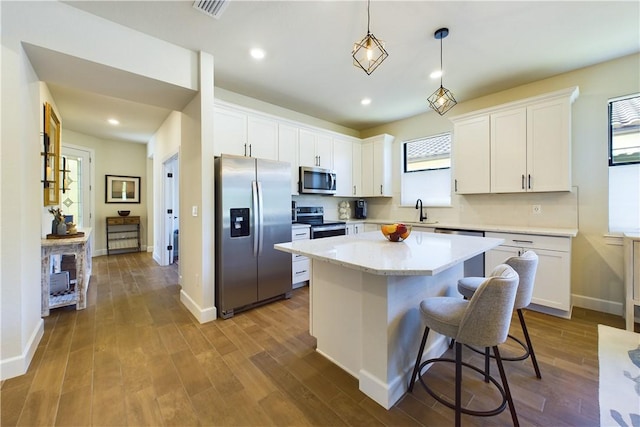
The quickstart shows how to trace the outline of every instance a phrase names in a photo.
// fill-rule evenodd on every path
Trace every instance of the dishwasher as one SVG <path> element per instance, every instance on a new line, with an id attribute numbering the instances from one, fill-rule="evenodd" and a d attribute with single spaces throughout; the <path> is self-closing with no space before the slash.
<path id="1" fill-rule="evenodd" d="M 485 277 L 485 261 L 484 252 L 464 262 L 464 277 Z M 484 237 L 484 231 L 478 231 L 436 228 L 434 232 L 442 234 L 453 234 L 471 236 L 480 237 Z"/>

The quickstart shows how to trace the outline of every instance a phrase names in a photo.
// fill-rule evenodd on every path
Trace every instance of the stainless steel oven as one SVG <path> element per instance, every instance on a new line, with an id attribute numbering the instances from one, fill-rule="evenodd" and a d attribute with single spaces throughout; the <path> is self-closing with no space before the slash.
<path id="1" fill-rule="evenodd" d="M 324 221 L 324 209 L 320 206 L 297 207 L 297 223 L 310 224 L 310 238 L 313 239 L 336 236 L 346 235 L 346 222 L 336 221 Z"/>

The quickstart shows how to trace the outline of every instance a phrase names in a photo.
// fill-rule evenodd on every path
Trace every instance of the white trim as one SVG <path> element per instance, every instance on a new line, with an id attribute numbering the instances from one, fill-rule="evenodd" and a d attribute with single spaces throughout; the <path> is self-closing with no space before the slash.
<path id="1" fill-rule="evenodd" d="M 180 301 L 191 313 L 198 321 L 200 323 L 206 323 L 215 320 L 217 317 L 217 308 L 214 306 L 204 309 L 203 309 L 182 289 L 180 292 Z"/>
<path id="2" fill-rule="evenodd" d="M 572 294 L 572 301 L 574 306 L 615 315 L 623 316 L 624 308 L 622 302 L 611 301 L 595 298 L 585 296 L 581 295 Z"/>
<path id="3" fill-rule="evenodd" d="M 44 320 L 40 319 L 28 341 L 25 349 L 22 354 L 18 356 L 0 360 L 0 380 L 4 380 L 22 375 L 26 373 L 44 333 Z"/>
<path id="4" fill-rule="evenodd" d="M 605 244 L 610 245 L 619 246 L 623 246 L 623 237 L 622 235 L 612 234 L 606 234 L 603 236 Z"/>

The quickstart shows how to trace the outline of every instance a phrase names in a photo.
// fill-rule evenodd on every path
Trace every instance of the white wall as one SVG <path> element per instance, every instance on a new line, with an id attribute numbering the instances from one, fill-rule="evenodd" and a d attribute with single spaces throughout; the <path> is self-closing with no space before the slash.
<path id="1" fill-rule="evenodd" d="M 190 90 L 198 90 L 200 77 L 197 54 L 187 50 L 113 23 L 59 2 L 1 2 L 1 40 L 2 44 L 1 81 L 1 128 L 0 189 L 0 266 L 0 315 L 2 320 L 0 342 L 0 378 L 5 379 L 25 372 L 42 333 L 42 320 L 40 316 L 40 244 L 42 216 L 42 190 L 39 154 L 42 150 L 40 134 L 40 99 L 39 80 L 23 48 L 24 42 L 121 70 Z M 214 94 L 211 81 L 211 99 Z M 212 73 L 202 78 L 212 78 Z"/>
<path id="2" fill-rule="evenodd" d="M 147 147 L 148 156 L 152 157 L 153 170 L 151 175 L 155 184 L 153 187 L 153 235 L 159 237 L 153 241 L 153 258 L 158 262 L 160 262 L 163 249 L 161 245 L 162 241 L 160 237 L 163 235 L 164 215 L 164 185 L 165 179 L 163 175 L 163 164 L 169 159 L 178 154 L 181 142 L 181 133 L 182 113 L 174 111 L 167 118 L 156 132 Z"/>

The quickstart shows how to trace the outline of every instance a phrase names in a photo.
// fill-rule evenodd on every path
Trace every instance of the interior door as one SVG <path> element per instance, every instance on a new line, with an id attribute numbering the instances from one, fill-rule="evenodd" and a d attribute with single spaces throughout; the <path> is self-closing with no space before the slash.
<path id="1" fill-rule="evenodd" d="M 164 229 L 166 253 L 162 263 L 165 265 L 171 264 L 177 261 L 179 252 L 179 192 L 178 194 L 179 184 L 178 157 L 176 155 L 164 163 L 164 209 L 165 214 Z"/>

